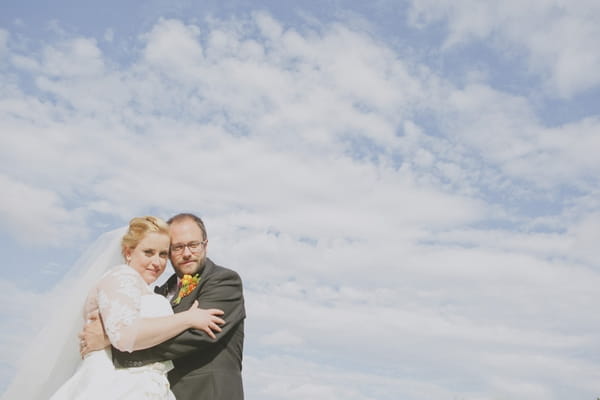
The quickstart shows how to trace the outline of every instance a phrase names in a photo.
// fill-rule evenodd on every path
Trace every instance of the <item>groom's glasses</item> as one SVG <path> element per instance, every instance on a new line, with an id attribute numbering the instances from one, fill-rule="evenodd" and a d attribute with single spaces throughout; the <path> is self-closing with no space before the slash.
<path id="1" fill-rule="evenodd" d="M 184 252 L 186 247 L 187 248 L 191 251 L 189 252 L 195 253 L 201 250 L 201 246 L 203 246 L 206 242 L 206 240 L 202 241 L 193 241 L 189 242 L 186 244 L 178 244 L 172 245 L 170 249 L 172 254 L 180 254 Z"/>

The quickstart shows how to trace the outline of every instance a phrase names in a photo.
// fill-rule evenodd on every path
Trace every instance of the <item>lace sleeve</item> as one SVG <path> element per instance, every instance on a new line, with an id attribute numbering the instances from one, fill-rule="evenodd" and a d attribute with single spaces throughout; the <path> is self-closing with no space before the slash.
<path id="1" fill-rule="evenodd" d="M 112 345 L 122 351 L 132 352 L 141 318 L 141 296 L 148 293 L 148 287 L 136 271 L 126 265 L 122 265 L 108 272 L 99 283 L 97 290 L 97 298 L 98 308 L 103 321 L 105 330 Z"/>

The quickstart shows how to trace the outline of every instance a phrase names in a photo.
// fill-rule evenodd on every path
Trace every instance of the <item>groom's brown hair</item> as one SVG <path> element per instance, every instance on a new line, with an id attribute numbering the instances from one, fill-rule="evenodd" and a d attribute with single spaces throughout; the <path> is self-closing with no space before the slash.
<path id="1" fill-rule="evenodd" d="M 192 220 L 198 225 L 201 230 L 203 235 L 203 239 L 206 240 L 207 238 L 207 232 L 204 223 L 201 218 L 191 213 L 180 213 L 168 219 L 167 224 L 170 225 L 175 222 L 182 221 L 187 219 L 191 219 Z"/>

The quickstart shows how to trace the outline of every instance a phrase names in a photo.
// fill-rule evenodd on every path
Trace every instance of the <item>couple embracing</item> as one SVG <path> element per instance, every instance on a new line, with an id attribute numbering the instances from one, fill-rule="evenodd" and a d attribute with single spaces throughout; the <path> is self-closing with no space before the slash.
<path id="1" fill-rule="evenodd" d="M 83 358 L 75 373 L 52 395 L 51 400 L 137 399 L 180 400 L 243 400 L 243 393 L 241 372 L 245 313 L 241 279 L 236 272 L 214 264 L 206 255 L 208 239 L 203 220 L 192 214 L 178 214 L 167 222 L 155 217 L 140 217 L 132 219 L 126 232 L 120 240 L 120 251 L 123 257 L 122 263 L 107 269 L 88 294 L 84 308 L 89 319 L 80 334 L 80 351 Z M 169 257 L 175 272 L 165 284 L 151 291 L 150 286 L 164 271 Z"/>

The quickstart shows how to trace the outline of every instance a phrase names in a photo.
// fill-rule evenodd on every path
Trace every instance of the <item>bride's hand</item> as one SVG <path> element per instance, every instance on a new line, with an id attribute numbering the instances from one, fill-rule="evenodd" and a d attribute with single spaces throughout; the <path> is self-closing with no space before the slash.
<path id="1" fill-rule="evenodd" d="M 87 321 L 83 329 L 79 334 L 80 342 L 80 354 L 82 358 L 87 354 L 93 351 L 100 350 L 110 345 L 110 342 L 104 331 L 102 321 L 98 312 L 96 311 L 89 314 L 87 318 Z"/>
<path id="2" fill-rule="evenodd" d="M 218 325 L 222 325 L 226 322 L 218 316 L 222 316 L 225 313 L 219 309 L 204 309 L 198 308 L 198 301 L 196 300 L 190 308 L 184 313 L 187 313 L 189 318 L 191 327 L 206 332 L 211 338 L 215 339 L 216 337 L 214 332 L 221 332 L 221 327 Z"/>

